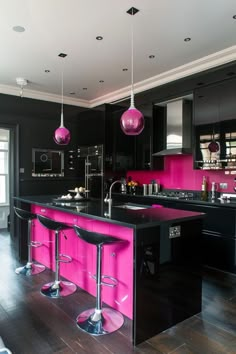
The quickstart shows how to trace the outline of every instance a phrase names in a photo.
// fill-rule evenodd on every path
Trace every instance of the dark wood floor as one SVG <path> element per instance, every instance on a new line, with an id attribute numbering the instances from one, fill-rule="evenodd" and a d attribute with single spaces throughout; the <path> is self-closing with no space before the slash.
<path id="1" fill-rule="evenodd" d="M 204 269 L 203 300 L 203 311 L 197 315 L 169 329 L 134 348 L 130 344 L 131 321 L 126 318 L 122 329 L 112 334 L 98 337 L 93 337 L 79 330 L 74 322 L 78 313 L 89 307 L 93 307 L 94 299 L 89 295 L 81 290 L 70 296 L 63 299 L 54 300 L 41 296 L 39 290 L 42 284 L 52 280 L 54 274 L 48 270 L 34 277 L 24 277 L 15 274 L 14 270 L 20 264 L 15 260 L 9 235 L 6 231 L 0 230 L 0 250 L 1 260 L 0 283 L 0 335 L 9 349 L 16 354 L 39 354 L 61 353 L 66 354 L 77 353 L 100 354 L 129 354 L 133 353 L 158 354 L 236 354 L 236 276 L 211 269 Z"/>

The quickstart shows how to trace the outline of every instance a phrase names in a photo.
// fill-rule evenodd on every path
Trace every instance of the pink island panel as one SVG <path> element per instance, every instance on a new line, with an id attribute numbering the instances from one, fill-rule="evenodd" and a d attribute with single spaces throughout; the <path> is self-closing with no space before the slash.
<path id="1" fill-rule="evenodd" d="M 102 286 L 102 301 L 112 307 L 118 310 L 129 318 L 133 319 L 133 261 L 134 257 L 133 250 L 133 229 L 93 219 L 83 216 L 62 212 L 48 208 L 44 208 L 36 205 L 32 205 L 31 209 L 33 213 L 44 215 L 58 221 L 65 222 L 72 225 L 77 225 L 87 230 L 114 236 L 123 240 L 124 242 L 111 245 L 107 245 L 103 247 L 102 265 L 102 274 L 114 277 L 118 280 L 118 285 L 114 288 L 106 286 Z M 67 264 L 60 262 L 60 275 L 65 278 L 75 283 L 80 288 L 95 296 L 96 294 L 96 283 L 94 276 L 96 273 L 96 246 L 87 243 L 79 238 L 76 234 L 73 229 L 62 231 L 60 238 L 60 253 L 66 254 L 72 257 L 72 262 Z M 48 230 L 40 224 L 38 220 L 35 220 L 32 232 L 32 239 L 42 242 L 42 247 L 33 249 L 33 259 L 38 262 L 55 271 L 55 254 L 54 250 L 55 246 L 55 239 L 54 232 Z"/>

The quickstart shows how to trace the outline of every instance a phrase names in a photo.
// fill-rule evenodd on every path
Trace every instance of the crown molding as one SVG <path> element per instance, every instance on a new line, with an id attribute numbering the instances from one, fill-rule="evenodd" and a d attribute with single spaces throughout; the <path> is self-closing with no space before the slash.
<path id="1" fill-rule="evenodd" d="M 196 74 L 201 72 L 236 60 L 236 46 L 232 46 L 225 49 L 221 51 L 216 52 L 212 54 L 193 61 L 186 64 L 160 74 L 145 80 L 139 82 L 134 85 L 134 94 L 139 93 L 153 88 L 191 75 Z M 129 86 L 119 90 L 115 91 L 107 95 L 102 96 L 97 99 L 90 101 L 90 107 L 94 107 L 105 102 L 108 103 L 112 103 L 115 101 L 121 101 L 130 96 L 130 91 L 131 87 Z"/>
<path id="2" fill-rule="evenodd" d="M 155 76 L 146 80 L 144 80 L 134 84 L 134 94 L 139 93 L 170 82 L 219 66 L 229 63 L 236 60 L 236 45 L 235 45 L 201 58 Z M 64 96 L 63 100 L 65 104 L 87 108 L 92 108 L 107 103 L 113 103 L 124 100 L 130 97 L 130 92 L 131 88 L 130 85 L 123 88 L 92 100 L 83 100 Z M 40 100 L 61 103 L 61 97 L 60 95 L 45 93 L 45 92 L 30 90 L 24 87 L 23 97 Z M 5 85 L 0 85 L 0 93 L 11 95 L 19 96 L 19 88 Z"/>
<path id="3" fill-rule="evenodd" d="M 32 90 L 25 88 L 23 90 L 23 97 L 21 98 L 28 98 L 46 101 L 52 102 L 61 103 L 61 95 L 52 94 L 44 92 Z M 89 101 L 64 96 L 63 99 L 63 104 L 71 105 L 76 106 L 87 108 L 91 108 L 90 107 Z M 17 96 L 19 96 L 20 90 L 18 87 L 9 86 L 5 85 L 0 85 L 0 93 L 5 94 Z"/>

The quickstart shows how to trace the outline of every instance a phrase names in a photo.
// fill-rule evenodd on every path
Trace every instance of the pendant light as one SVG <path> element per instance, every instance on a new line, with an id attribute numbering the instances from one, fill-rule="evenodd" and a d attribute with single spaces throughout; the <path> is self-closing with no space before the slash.
<path id="1" fill-rule="evenodd" d="M 134 45 L 133 44 L 133 20 L 132 23 L 131 44 L 131 91 L 130 106 L 128 110 L 123 113 L 120 120 L 120 125 L 123 132 L 127 135 L 139 135 L 142 131 L 144 128 L 144 119 L 143 115 L 139 110 L 135 108 L 134 103 L 133 77 L 133 49 Z M 134 16 L 139 10 L 133 7 L 126 12 L 131 15 Z"/>
<path id="2" fill-rule="evenodd" d="M 64 125 L 63 103 L 63 83 L 64 85 L 63 78 L 63 70 L 62 68 L 61 91 L 61 120 L 59 128 L 56 129 L 54 133 L 54 140 L 56 144 L 61 145 L 68 145 L 70 141 L 71 135 L 70 137 L 70 132 Z M 58 55 L 63 58 L 67 56 L 67 54 L 64 54 L 62 53 Z"/>

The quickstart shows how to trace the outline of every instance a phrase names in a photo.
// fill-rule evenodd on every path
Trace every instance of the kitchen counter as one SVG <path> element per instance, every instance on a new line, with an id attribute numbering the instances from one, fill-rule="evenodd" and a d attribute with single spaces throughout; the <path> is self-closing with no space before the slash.
<path id="1" fill-rule="evenodd" d="M 185 198 L 165 197 L 154 195 L 132 194 L 113 193 L 114 198 L 122 196 L 125 197 L 132 197 L 133 202 L 135 202 L 135 199 L 144 198 L 144 200 L 146 200 L 151 204 L 152 202 L 157 204 L 158 200 L 163 201 L 167 201 L 181 203 L 186 204 L 191 203 L 200 205 L 219 206 L 236 209 L 236 195 L 235 193 L 235 197 L 230 200 L 220 200 L 217 198 L 213 200 L 209 197 L 207 201 L 203 201 L 199 198 L 201 197 Z"/>
<path id="2" fill-rule="evenodd" d="M 71 214 L 88 216 L 93 219 L 101 220 L 106 222 L 134 228 L 139 228 L 157 226 L 165 223 L 180 222 L 186 219 L 190 220 L 197 219 L 204 216 L 204 213 L 203 213 L 166 208 L 164 210 L 161 208 L 152 208 L 146 205 L 143 209 L 138 210 L 122 209 L 115 207 L 122 203 L 116 202 L 114 197 L 111 215 L 111 218 L 106 217 L 105 214 L 107 211 L 108 207 L 103 200 L 95 199 L 87 201 L 70 201 L 66 200 L 62 202 L 55 202 L 58 196 L 22 196 L 13 198 L 21 202 L 33 204 L 57 210 L 60 210 Z"/>
<path id="3" fill-rule="evenodd" d="M 16 204 L 23 208 L 27 208 L 37 214 L 41 214 L 59 221 L 80 226 L 89 230 L 115 236 L 125 241 L 123 245 L 120 243 L 104 247 L 103 260 L 105 274 L 115 278 L 119 281 L 115 289 L 104 286 L 102 290 L 103 302 L 120 311 L 130 319 L 132 331 L 131 340 L 134 345 L 138 344 L 174 325 L 200 312 L 202 291 L 201 261 L 202 223 L 204 213 L 166 208 L 155 208 L 145 205 L 143 209 L 133 210 L 115 207 L 122 203 L 114 201 L 110 219 L 104 215 L 108 208 L 104 201 L 93 199 L 79 202 L 65 201 L 61 203 L 55 202 L 56 196 L 23 196 L 14 198 Z M 71 263 L 61 266 L 61 276 L 75 283 L 80 287 L 94 296 L 96 292 L 96 284 L 90 275 L 96 273 L 95 247 L 78 238 L 73 229 L 65 231 L 67 239 L 61 238 L 61 245 L 73 259 Z M 42 247 L 33 249 L 33 256 L 35 260 L 54 270 L 51 246 L 54 236 L 35 219 L 33 230 L 33 239 L 42 243 Z M 27 249 L 26 234 L 21 233 L 17 236 L 22 247 Z M 24 223 L 18 219 L 16 219 L 18 223 Z"/>

